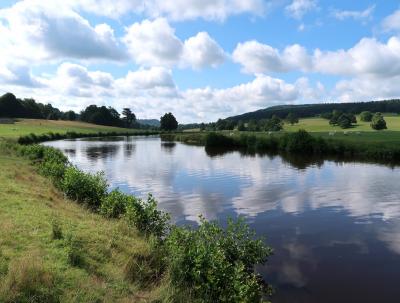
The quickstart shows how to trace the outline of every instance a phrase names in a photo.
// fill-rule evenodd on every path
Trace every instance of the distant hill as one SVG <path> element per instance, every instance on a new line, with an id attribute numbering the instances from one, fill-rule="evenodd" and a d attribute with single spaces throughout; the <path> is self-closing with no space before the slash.
<path id="1" fill-rule="evenodd" d="M 271 107 L 226 118 L 226 120 L 243 121 L 247 121 L 252 119 L 257 120 L 271 118 L 274 114 L 282 118 L 286 117 L 290 112 L 295 113 L 299 118 L 312 117 L 328 112 L 332 112 L 334 110 L 339 110 L 345 112 L 350 112 L 358 115 L 361 111 L 381 112 L 400 113 L 400 99 L 393 99 L 391 100 L 346 103 L 325 103 L 313 104 L 291 105 L 280 105 Z"/>
<path id="2" fill-rule="evenodd" d="M 160 121 L 156 119 L 139 119 L 136 121 L 140 124 L 144 125 L 148 125 L 158 127 L 160 127 Z"/>

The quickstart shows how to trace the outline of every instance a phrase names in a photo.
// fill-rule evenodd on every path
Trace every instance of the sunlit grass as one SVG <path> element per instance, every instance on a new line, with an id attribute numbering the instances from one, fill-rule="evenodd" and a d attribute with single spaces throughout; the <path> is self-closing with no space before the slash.
<path id="1" fill-rule="evenodd" d="M 146 302 L 150 298 L 154 297 L 158 289 L 153 286 L 153 291 L 140 289 L 135 283 L 127 280 L 124 272 L 125 268 L 131 257 L 148 253 L 150 244 L 133 229 L 129 228 L 122 220 L 108 220 L 85 209 L 73 202 L 66 200 L 62 194 L 56 190 L 48 180 L 38 175 L 28 162 L 0 150 L 0 270 L 0 302 L 5 291 L 10 296 L 10 286 L 15 278 L 15 271 L 24 270 L 21 264 L 29 264 L 26 259 L 41 265 L 37 269 L 43 270 L 41 279 L 55 279 L 54 292 L 60 292 L 60 302 Z M 66 237 L 70 235 L 82 239 L 84 265 L 80 267 L 73 266 L 68 262 Z M 63 239 L 54 239 L 52 235 L 52 223 L 55 219 L 62 229 Z M 31 282 L 21 281 L 21 286 Z"/>
<path id="2" fill-rule="evenodd" d="M 27 135 L 31 133 L 35 133 L 37 135 L 48 133 L 50 132 L 62 134 L 68 132 L 87 133 L 110 132 L 126 132 L 128 129 L 122 128 L 98 125 L 77 121 L 58 121 L 52 120 L 30 119 L 19 119 L 13 124 L 0 124 L 0 137 L 15 139 L 21 136 Z"/>

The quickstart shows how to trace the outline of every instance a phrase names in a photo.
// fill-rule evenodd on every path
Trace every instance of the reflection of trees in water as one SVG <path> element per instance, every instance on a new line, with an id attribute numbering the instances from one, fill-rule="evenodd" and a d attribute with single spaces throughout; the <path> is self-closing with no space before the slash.
<path id="1" fill-rule="evenodd" d="M 127 137 L 121 136 L 115 136 L 113 137 L 90 137 L 79 139 L 79 141 L 97 142 L 99 141 L 104 142 L 118 142 L 126 140 Z"/>
<path id="2" fill-rule="evenodd" d="M 294 167 L 298 169 L 305 169 L 311 166 L 315 166 L 320 167 L 324 164 L 324 159 L 320 157 L 314 156 L 295 155 L 293 154 L 280 154 L 280 155 L 283 160 L 283 162 L 287 163 Z"/>
<path id="3" fill-rule="evenodd" d="M 126 143 L 124 146 L 124 155 L 127 157 L 131 157 L 132 155 L 136 150 L 136 145 L 131 143 Z"/>
<path id="4" fill-rule="evenodd" d="M 118 151 L 120 147 L 119 145 L 107 145 L 103 145 L 95 146 L 91 146 L 86 149 L 85 152 L 89 159 L 96 159 L 110 157 L 114 156 Z"/>
<path id="5" fill-rule="evenodd" d="M 171 142 L 167 141 L 165 142 L 161 142 L 161 148 L 168 153 L 172 153 L 176 146 L 176 143 L 175 142 Z"/>
<path id="6" fill-rule="evenodd" d="M 76 154 L 76 149 L 64 149 L 63 152 L 69 156 L 75 156 Z"/>

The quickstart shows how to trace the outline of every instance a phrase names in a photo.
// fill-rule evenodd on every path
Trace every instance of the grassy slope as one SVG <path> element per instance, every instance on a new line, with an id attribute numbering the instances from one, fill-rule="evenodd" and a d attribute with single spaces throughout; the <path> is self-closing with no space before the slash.
<path id="1" fill-rule="evenodd" d="M 31 133 L 38 135 L 51 132 L 56 133 L 65 133 L 71 131 L 82 133 L 91 133 L 119 131 L 127 131 L 127 129 L 115 127 L 104 126 L 87 123 L 83 122 L 73 121 L 59 121 L 49 120 L 27 119 L 19 119 L 16 123 L 12 124 L 0 124 L 0 137 L 13 139 L 23 135 L 27 135 Z"/>
<path id="2" fill-rule="evenodd" d="M 342 129 L 337 126 L 330 126 L 328 120 L 320 118 L 313 118 L 301 119 L 298 124 L 292 126 L 288 124 L 284 124 L 284 130 L 289 132 L 296 131 L 300 129 L 304 129 L 314 134 L 325 138 L 336 139 L 355 142 L 380 143 L 394 144 L 400 142 L 400 116 L 385 115 L 385 121 L 386 119 L 388 130 L 376 131 L 370 127 L 370 122 L 363 122 L 357 117 L 358 124 L 354 127 L 349 129 Z M 335 135 L 330 135 L 328 134 L 335 131 Z"/>
<path id="3" fill-rule="evenodd" d="M 139 236 L 122 222 L 106 220 L 97 215 L 85 210 L 75 203 L 66 200 L 51 184 L 48 180 L 38 175 L 30 165 L 25 160 L 0 153 L 0 187 L 0 281 L 9 279 L 6 274 L 6 268 L 21 267 L 19 260 L 28 258 L 29 262 L 34 262 L 39 259 L 56 278 L 57 282 L 57 287 L 61 289 L 61 302 L 94 302 L 99 300 L 103 302 L 140 302 L 153 296 L 148 292 L 141 291 L 124 279 L 124 269 L 130 256 L 148 252 L 149 247 L 145 240 Z M 65 240 L 52 240 L 52 220 L 60 221 L 64 235 L 70 234 L 83 240 L 83 255 L 86 262 L 82 268 L 74 267 L 68 264 Z"/>
<path id="4" fill-rule="evenodd" d="M 54 288 L 59 290 L 61 302 L 150 302 L 159 296 L 159 288 L 152 286 L 142 290 L 134 281 L 130 282 L 125 279 L 125 267 L 132 256 L 147 256 L 151 248 L 147 241 L 126 225 L 123 221 L 107 220 L 66 199 L 49 181 L 38 174 L 28 161 L 14 155 L 1 146 L 1 136 L 11 140 L 32 132 L 36 134 L 52 132 L 62 133 L 68 131 L 84 132 L 115 131 L 124 129 L 100 126 L 79 122 L 32 120 L 22 120 L 14 124 L 0 124 L 0 283 L 0 302 L 7 296 L 17 295 L 21 289 L 28 289 L 27 285 L 34 284 L 34 278 L 28 273 L 30 264 L 42 264 L 46 272 L 41 278 L 48 282 L 52 276 L 56 282 Z M 71 266 L 68 260 L 68 234 L 81 240 L 83 244 L 82 253 L 84 265 L 80 267 Z M 55 220 L 61 224 L 64 239 L 52 240 L 52 222 Z"/>

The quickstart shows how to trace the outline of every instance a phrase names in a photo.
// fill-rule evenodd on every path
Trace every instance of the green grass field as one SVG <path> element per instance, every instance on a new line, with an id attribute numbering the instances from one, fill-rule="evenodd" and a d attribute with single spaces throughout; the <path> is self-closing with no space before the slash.
<path id="1" fill-rule="evenodd" d="M 370 126 L 370 122 L 363 122 L 357 117 L 358 123 L 353 127 L 349 129 L 342 129 L 338 126 L 331 126 L 328 120 L 321 118 L 312 118 L 300 119 L 299 123 L 292 126 L 292 125 L 285 123 L 284 127 L 284 131 L 291 132 L 298 131 L 299 129 L 303 129 L 313 134 L 313 135 L 322 137 L 328 139 L 336 139 L 351 142 L 383 143 L 388 144 L 395 144 L 400 143 L 400 116 L 387 114 L 385 117 L 388 129 L 379 131 L 373 130 Z"/>
<path id="2" fill-rule="evenodd" d="M 110 132 L 126 132 L 128 129 L 115 127 L 97 125 L 83 122 L 73 121 L 58 121 L 50 120 L 28 119 L 19 119 L 13 124 L 0 124 L 0 137 L 9 139 L 13 139 L 26 135 L 33 133 L 37 135 L 48 133 L 50 132 L 62 134 L 68 132 L 87 133 Z"/>
<path id="3" fill-rule="evenodd" d="M 76 203 L 65 198 L 63 194 L 54 187 L 50 180 L 39 175 L 29 161 L 17 156 L 4 144 L 0 142 L 0 216 L 0 302 L 34 302 L 161 302 L 160 297 L 165 285 L 161 282 L 147 282 L 143 285 L 141 273 L 133 272 L 129 264 L 140 264 L 152 255 L 149 240 L 143 237 L 123 220 L 109 220 L 88 210 Z M 54 221 L 60 226 L 62 236 L 58 239 L 53 237 Z M 79 265 L 71 264 L 71 251 L 79 255 L 80 260 Z M 72 250 L 69 238 L 79 242 L 78 249 Z M 152 270 L 148 265 L 141 265 L 146 274 Z"/>

